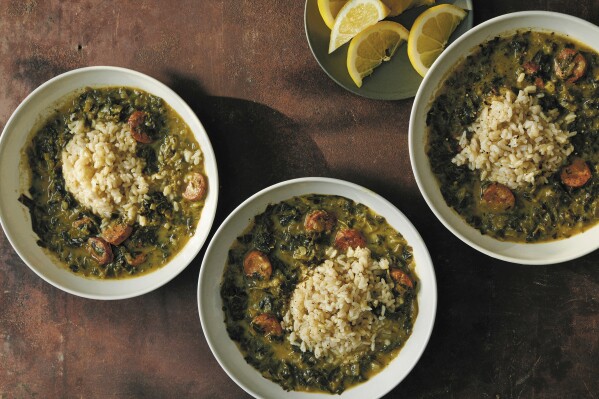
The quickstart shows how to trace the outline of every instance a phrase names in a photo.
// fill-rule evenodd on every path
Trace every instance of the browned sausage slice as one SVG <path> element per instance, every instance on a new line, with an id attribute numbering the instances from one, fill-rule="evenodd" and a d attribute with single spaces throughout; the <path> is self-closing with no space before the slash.
<path id="1" fill-rule="evenodd" d="M 575 50 L 570 48 L 564 48 L 557 56 L 554 61 L 554 67 L 556 75 L 561 79 L 566 80 L 570 83 L 576 82 L 579 78 L 583 76 L 587 68 L 587 62 L 583 55 Z"/>
<path id="2" fill-rule="evenodd" d="M 539 65 L 533 62 L 529 61 L 523 64 L 523 67 L 526 74 L 531 75 L 539 71 L 540 67 Z"/>
<path id="3" fill-rule="evenodd" d="M 116 246 L 120 245 L 124 241 L 132 234 L 133 228 L 125 223 L 116 223 L 106 228 L 102 233 L 102 237 L 108 242 Z"/>
<path id="4" fill-rule="evenodd" d="M 561 175 L 560 173 L 561 181 L 567 186 L 573 188 L 578 188 L 584 186 L 588 181 L 591 177 L 591 171 L 588 165 L 583 159 L 579 158 L 574 158 L 571 164 L 562 168 Z"/>
<path id="5" fill-rule="evenodd" d="M 536 77 L 534 83 L 537 88 L 543 90 L 545 88 L 545 84 L 542 78 L 538 77 Z"/>
<path id="6" fill-rule="evenodd" d="M 336 222 L 335 216 L 323 210 L 316 210 L 306 214 L 304 225 L 306 231 L 311 232 L 323 232 L 332 230 Z"/>
<path id="7" fill-rule="evenodd" d="M 88 217 L 84 217 L 82 218 L 77 220 L 72 223 L 72 227 L 75 228 L 80 228 L 83 226 L 92 226 L 93 224 L 92 220 Z"/>
<path id="8" fill-rule="evenodd" d="M 113 253 L 110 245 L 104 239 L 97 237 L 92 237 L 88 239 L 88 244 L 87 249 L 90 254 L 99 264 L 103 265 L 112 262 L 113 258 Z"/>
<path id="9" fill-rule="evenodd" d="M 188 184 L 185 191 L 182 195 L 186 200 L 193 201 L 198 201 L 204 199 L 206 195 L 207 191 L 207 182 L 205 177 L 200 173 L 195 172 L 190 175 Z"/>
<path id="10" fill-rule="evenodd" d="M 128 119 L 128 123 L 132 137 L 138 142 L 145 144 L 151 143 L 153 141 L 151 137 L 145 131 L 144 123 L 147 116 L 146 112 L 140 111 L 134 111 Z"/>
<path id="11" fill-rule="evenodd" d="M 500 212 L 505 211 L 511 208 L 515 205 L 515 199 L 514 195 L 510 189 L 506 186 L 502 184 L 498 183 L 493 183 L 488 186 L 483 193 L 482 197 L 484 203 L 491 211 L 496 212 Z"/>
<path id="12" fill-rule="evenodd" d="M 364 248 L 366 245 L 366 240 L 363 236 L 358 230 L 354 229 L 343 229 L 338 231 L 335 238 L 335 246 L 342 251 L 346 251 L 349 247 L 354 248 L 360 247 Z"/>
<path id="13" fill-rule="evenodd" d="M 272 266 L 270 261 L 266 255 L 260 251 L 256 250 L 252 250 L 245 256 L 243 264 L 244 270 L 247 277 L 255 277 L 260 278 L 266 280 L 270 279 L 272 272 Z"/>
<path id="14" fill-rule="evenodd" d="M 135 257 L 127 253 L 125 253 L 124 258 L 125 256 L 125 260 L 129 265 L 134 266 L 138 266 L 145 262 L 147 258 L 146 254 L 142 253 L 139 254 L 135 256 Z"/>
<path id="15" fill-rule="evenodd" d="M 390 275 L 393 280 L 397 283 L 404 286 L 411 288 L 413 288 L 413 283 L 410 277 L 404 272 L 398 268 L 394 267 L 390 268 Z"/>
<path id="16" fill-rule="evenodd" d="M 282 335 L 283 331 L 282 327 L 280 323 L 274 315 L 266 313 L 264 313 L 257 316 L 252 320 L 252 324 L 257 331 L 266 336 L 273 336 L 277 337 Z"/>

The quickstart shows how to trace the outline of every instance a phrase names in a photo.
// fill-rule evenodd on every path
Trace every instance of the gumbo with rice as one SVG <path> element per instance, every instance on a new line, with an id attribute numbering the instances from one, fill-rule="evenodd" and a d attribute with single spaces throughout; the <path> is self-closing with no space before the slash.
<path id="1" fill-rule="evenodd" d="M 496 37 L 479 46 L 474 52 L 459 63 L 441 85 L 427 115 L 427 152 L 432 169 L 438 180 L 442 194 L 447 204 L 454 209 L 473 227 L 500 240 L 527 242 L 546 241 L 569 237 L 595 224 L 599 218 L 599 90 L 599 55 L 594 51 L 568 38 L 552 33 L 537 31 L 519 31 L 507 36 Z"/>
<path id="2" fill-rule="evenodd" d="M 263 376 L 279 384 L 287 390 L 323 391 L 339 394 L 349 387 L 364 381 L 385 367 L 398 353 L 410 335 L 418 310 L 416 298 L 418 284 L 412 250 L 403 237 L 388 224 L 386 220 L 364 205 L 340 196 L 312 194 L 293 198 L 267 207 L 230 248 L 221 286 L 221 293 L 228 335 L 237 343 L 247 362 L 260 371 Z"/>
<path id="3" fill-rule="evenodd" d="M 160 98 L 137 89 L 125 87 L 88 88 L 53 113 L 41 128 L 34 133 L 25 154 L 30 171 L 31 183 L 28 194 L 22 194 L 19 200 L 29 208 L 33 230 L 39 236 L 38 244 L 52 253 L 74 273 L 101 278 L 120 278 L 139 275 L 159 268 L 180 250 L 194 233 L 203 208 L 208 186 L 204 171 L 203 154 L 192 132 L 178 114 Z"/>

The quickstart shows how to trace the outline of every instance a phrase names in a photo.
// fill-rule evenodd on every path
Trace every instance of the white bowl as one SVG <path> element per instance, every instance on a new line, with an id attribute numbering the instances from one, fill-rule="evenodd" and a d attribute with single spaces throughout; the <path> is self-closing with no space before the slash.
<path id="1" fill-rule="evenodd" d="M 411 162 L 419 188 L 426 201 L 439 220 L 455 235 L 470 246 L 490 256 L 510 262 L 526 264 L 549 264 L 567 261 L 582 256 L 599 248 L 599 225 L 567 239 L 540 243 L 524 243 L 504 242 L 482 234 L 477 230 L 469 225 L 451 208 L 446 203 L 440 191 L 439 185 L 431 169 L 425 149 L 426 117 L 436 91 L 443 79 L 456 63 L 472 52 L 478 45 L 498 35 L 505 34 L 520 29 L 532 29 L 550 31 L 565 35 L 586 45 L 599 52 L 599 27 L 578 18 L 559 13 L 540 11 L 527 11 L 503 15 L 490 20 L 472 29 L 449 46 L 434 63 L 422 83 L 415 98 L 409 125 L 409 146 Z"/>
<path id="2" fill-rule="evenodd" d="M 340 195 L 367 206 L 380 215 L 385 217 L 391 226 L 401 233 L 413 249 L 417 275 L 420 281 L 420 288 L 417 296 L 419 312 L 411 335 L 395 359 L 384 369 L 366 382 L 344 391 L 339 397 L 344 399 L 375 398 L 382 396 L 403 380 L 415 365 L 426 347 L 433 328 L 436 310 L 437 296 L 435 275 L 431 259 L 422 239 L 414 227 L 402 213 L 388 201 L 370 190 L 345 181 L 327 178 L 310 177 L 291 180 L 274 185 L 259 192 L 245 201 L 232 212 L 218 229 L 208 247 L 201 268 L 198 286 L 198 306 L 203 332 L 214 355 L 227 374 L 242 388 L 255 397 L 274 398 L 303 398 L 316 399 L 329 398 L 333 395 L 309 393 L 296 391 L 286 392 L 277 384 L 265 378 L 255 369 L 245 361 L 235 342 L 229 338 L 224 321 L 223 305 L 220 294 L 220 287 L 228 251 L 234 241 L 248 226 L 254 216 L 264 211 L 268 204 L 275 203 L 297 196 L 314 193 L 319 194 Z"/>
<path id="3" fill-rule="evenodd" d="M 216 210 L 218 195 L 218 177 L 216 161 L 210 141 L 202 125 L 192 110 L 175 92 L 160 82 L 144 74 L 123 68 L 100 66 L 77 69 L 55 77 L 34 90 L 17 108 L 8 121 L 0 139 L 0 222 L 12 246 L 24 262 L 43 279 L 62 290 L 79 296 L 96 299 L 123 299 L 143 294 L 162 286 L 180 273 L 195 257 L 204 243 L 211 228 Z M 138 88 L 162 98 L 177 112 L 188 125 L 198 141 L 204 154 L 205 169 L 209 182 L 209 191 L 203 211 L 195 233 L 181 251 L 163 267 L 146 275 L 122 280 L 101 280 L 81 277 L 56 264 L 36 243 L 37 237 L 32 230 L 29 212 L 18 200 L 19 195 L 29 189 L 20 168 L 22 150 L 26 145 L 31 132 L 49 113 L 55 104 L 79 89 L 100 86 L 124 86 Z"/>

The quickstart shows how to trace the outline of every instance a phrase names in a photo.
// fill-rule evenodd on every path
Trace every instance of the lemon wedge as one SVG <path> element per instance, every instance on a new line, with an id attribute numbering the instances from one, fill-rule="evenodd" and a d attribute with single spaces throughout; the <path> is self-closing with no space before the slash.
<path id="1" fill-rule="evenodd" d="M 415 21 L 410 31 L 407 50 L 409 59 L 413 67 L 421 76 L 425 76 L 429 68 L 444 49 L 450 36 L 467 14 L 465 10 L 450 4 L 443 4 L 431 8 L 422 13 Z"/>
<path id="2" fill-rule="evenodd" d="M 347 0 L 318 0 L 317 4 L 320 13 L 325 23 L 329 29 L 332 29 L 337 15 L 342 7 L 349 1 Z"/>
<path id="3" fill-rule="evenodd" d="M 329 54 L 350 40 L 360 32 L 372 25 L 385 18 L 389 14 L 389 9 L 379 0 L 349 0 L 341 9 L 337 15 L 331 33 L 329 47 Z"/>
<path id="4" fill-rule="evenodd" d="M 361 88 L 363 78 L 371 74 L 373 70 L 385 61 L 389 61 L 401 44 L 408 40 L 409 32 L 405 27 L 398 23 L 390 21 L 383 21 L 367 28 L 352 39 L 349 46 L 347 58 L 347 65 L 348 71 L 352 79 L 357 86 Z"/>
<path id="5" fill-rule="evenodd" d="M 435 0 L 382 0 L 385 5 L 391 10 L 389 16 L 396 16 L 402 13 L 406 10 L 412 8 L 420 6 L 425 5 L 429 6 L 435 4 Z"/>

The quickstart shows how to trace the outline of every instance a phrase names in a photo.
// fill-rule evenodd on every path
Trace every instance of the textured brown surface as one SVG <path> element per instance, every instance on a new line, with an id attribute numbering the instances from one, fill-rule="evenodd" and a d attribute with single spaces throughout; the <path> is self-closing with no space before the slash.
<path id="1" fill-rule="evenodd" d="M 85 1 L 1 0 L 0 5 L 0 128 L 24 97 L 45 80 L 67 70 L 88 65 L 116 65 L 136 69 L 163 81 L 186 99 L 204 123 L 215 149 L 221 174 L 221 198 L 215 228 L 238 203 L 261 188 L 289 178 L 312 175 L 343 178 L 375 190 L 402 209 L 423 235 L 435 262 L 439 289 L 438 315 L 432 339 L 419 364 L 388 397 L 419 398 L 599 398 L 599 252 L 556 266 L 525 267 L 492 260 L 461 243 L 436 220 L 420 195 L 411 172 L 407 147 L 407 127 L 412 101 L 382 102 L 363 99 L 343 91 L 322 72 L 310 53 L 303 31 L 303 1 L 227 0 L 162 2 L 142 1 Z M 65 294 L 42 281 L 19 260 L 4 235 L 0 233 L 0 398 L 109 397 L 163 398 L 174 397 L 237 398 L 246 395 L 222 372 L 203 338 L 196 306 L 196 286 L 203 251 L 179 277 L 155 292 L 134 299 L 111 302 L 92 301 Z M 599 0 L 474 1 L 476 24 L 503 13 L 527 9 L 547 9 L 577 15 L 599 25 Z"/>

